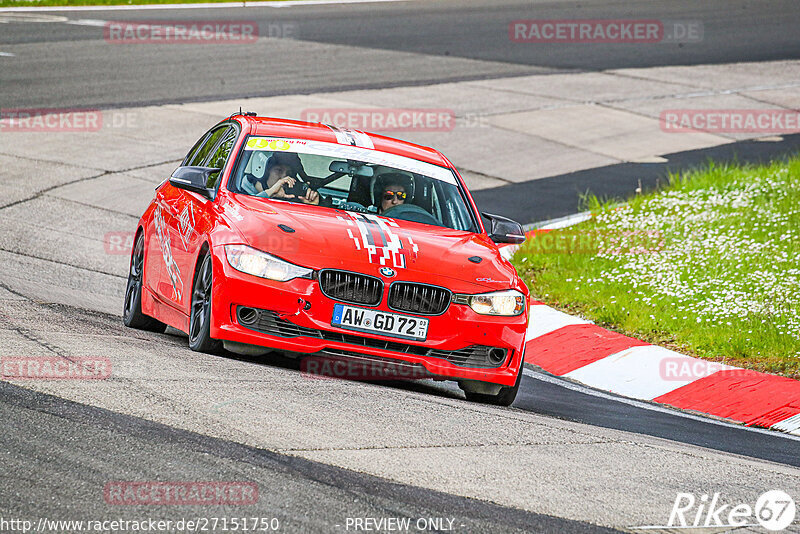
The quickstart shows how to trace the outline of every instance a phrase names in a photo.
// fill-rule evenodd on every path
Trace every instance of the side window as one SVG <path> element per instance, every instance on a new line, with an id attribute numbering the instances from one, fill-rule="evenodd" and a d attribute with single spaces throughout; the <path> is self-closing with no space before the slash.
<path id="1" fill-rule="evenodd" d="M 190 161 L 192 160 L 194 156 L 203 144 L 209 134 L 207 131 L 196 143 L 191 149 L 184 159 L 181 165 L 186 166 L 190 165 Z"/>
<path id="2" fill-rule="evenodd" d="M 202 166 L 207 157 L 212 150 L 223 135 L 229 130 L 229 126 L 223 126 L 213 131 L 208 135 L 206 137 L 203 143 L 191 156 L 186 164 L 189 166 Z"/>
<path id="3" fill-rule="evenodd" d="M 206 166 L 223 169 L 228 158 L 231 152 L 237 137 L 237 132 L 234 128 L 230 128 L 209 159 Z M 222 173 L 221 171 L 208 176 L 207 188 L 215 188 Z"/>

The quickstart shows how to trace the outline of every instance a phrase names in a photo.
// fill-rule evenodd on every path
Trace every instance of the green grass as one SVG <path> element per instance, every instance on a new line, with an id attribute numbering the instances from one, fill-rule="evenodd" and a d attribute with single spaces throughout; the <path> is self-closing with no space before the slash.
<path id="1" fill-rule="evenodd" d="M 559 309 L 580 314 L 608 328 L 685 353 L 738 366 L 800 378 L 800 156 L 763 166 L 715 165 L 681 175 L 670 176 L 669 183 L 657 193 L 636 196 L 621 205 L 595 198 L 584 199 L 587 206 L 596 214 L 591 220 L 570 228 L 537 235 L 524 244 L 512 260 L 536 298 Z"/>
<path id="2" fill-rule="evenodd" d="M 0 0 L 0 7 L 28 7 L 77 6 L 132 5 L 159 4 L 178 4 L 201 3 L 218 3 L 235 2 L 241 4 L 243 0 Z"/>

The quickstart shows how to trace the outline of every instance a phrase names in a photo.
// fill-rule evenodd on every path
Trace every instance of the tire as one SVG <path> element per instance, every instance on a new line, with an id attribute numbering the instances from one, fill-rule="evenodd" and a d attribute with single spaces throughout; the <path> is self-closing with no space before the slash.
<path id="1" fill-rule="evenodd" d="M 471 393 L 465 390 L 465 396 L 468 401 L 507 407 L 513 404 L 519 389 L 523 372 L 523 367 L 521 366 L 514 386 L 506 387 L 502 387 L 500 391 L 494 395 L 489 394 Z"/>
<path id="2" fill-rule="evenodd" d="M 144 246 L 144 234 L 139 232 L 133 247 L 125 295 L 123 315 L 123 322 L 125 326 L 148 331 L 162 333 L 167 329 L 165 324 L 144 314 L 141 309 L 141 299 L 143 284 Z"/>
<path id="3" fill-rule="evenodd" d="M 210 337 L 210 327 L 212 308 L 213 266 L 211 253 L 206 253 L 199 261 L 200 266 L 195 274 L 192 290 L 189 329 L 189 348 L 195 351 L 207 353 L 215 353 L 221 350 L 221 342 Z"/>

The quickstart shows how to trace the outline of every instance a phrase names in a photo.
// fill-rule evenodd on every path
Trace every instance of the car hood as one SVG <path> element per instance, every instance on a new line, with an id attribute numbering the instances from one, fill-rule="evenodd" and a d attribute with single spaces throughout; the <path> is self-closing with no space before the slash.
<path id="1" fill-rule="evenodd" d="M 455 292 L 473 293 L 490 290 L 501 290 L 517 286 L 517 275 L 512 265 L 501 257 L 495 244 L 485 235 L 400 220 L 321 207 L 265 200 L 237 194 L 224 205 L 223 212 L 241 234 L 248 245 L 299 265 L 315 269 L 327 268 L 348 270 L 381 277 L 380 267 L 390 267 L 396 274 L 385 279 L 405 280 L 444 286 Z"/>

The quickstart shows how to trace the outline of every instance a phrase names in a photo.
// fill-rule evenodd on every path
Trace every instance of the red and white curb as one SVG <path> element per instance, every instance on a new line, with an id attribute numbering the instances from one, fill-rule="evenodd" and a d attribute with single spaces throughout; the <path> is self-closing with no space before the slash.
<path id="1" fill-rule="evenodd" d="M 675 408 L 726 419 L 749 426 L 776 430 L 800 436 L 800 381 L 694 358 L 602 328 L 589 321 L 564 313 L 538 302 L 531 304 L 529 325 L 526 338 L 525 363 L 539 368 L 552 375 L 565 378 L 595 389 L 642 401 L 650 401 Z M 588 212 L 536 224 L 527 229 L 549 230 L 567 227 L 591 218 Z M 507 260 L 512 257 L 520 245 L 501 246 L 501 253 Z"/>
<path id="2" fill-rule="evenodd" d="M 563 313 L 541 303 L 531 305 L 524 363 L 538 367 L 550 374 L 573 380 L 590 387 L 635 399 L 654 402 L 680 409 L 715 416 L 751 426 L 773 429 L 800 436 L 800 381 L 778 376 L 743 369 L 691 357 L 602 328 L 588 321 Z"/>

